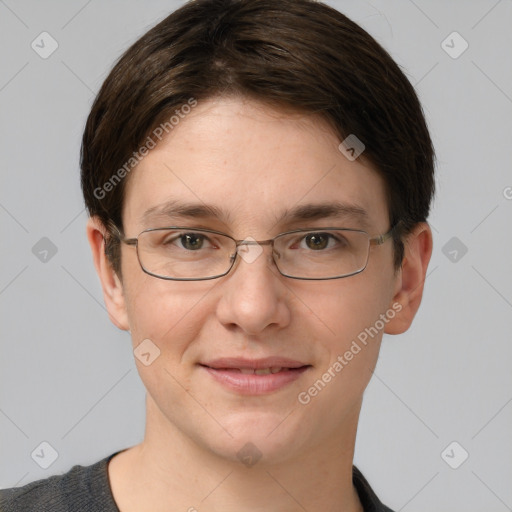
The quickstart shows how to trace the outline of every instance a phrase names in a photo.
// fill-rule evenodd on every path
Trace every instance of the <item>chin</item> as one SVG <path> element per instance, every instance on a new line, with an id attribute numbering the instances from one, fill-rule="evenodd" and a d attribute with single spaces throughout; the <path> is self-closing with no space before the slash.
<path id="1" fill-rule="evenodd" d="M 217 455 L 232 462 L 241 463 L 250 468 L 256 464 L 260 467 L 282 463 L 298 455 L 303 445 L 303 439 L 306 435 L 305 431 L 300 432 L 298 426 L 288 414 L 264 413 L 260 411 L 247 414 L 240 413 L 232 416 L 237 416 L 221 422 L 232 437 L 225 435 L 216 439 L 204 439 L 205 444 Z"/>

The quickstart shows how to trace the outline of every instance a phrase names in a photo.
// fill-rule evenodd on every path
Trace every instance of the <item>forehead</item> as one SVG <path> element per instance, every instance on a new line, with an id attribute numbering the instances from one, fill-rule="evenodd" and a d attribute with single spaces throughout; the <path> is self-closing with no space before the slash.
<path id="1" fill-rule="evenodd" d="M 299 115 L 277 110 L 249 99 L 211 99 L 201 103 L 178 123 L 158 145 L 148 153 L 131 173 L 126 188 L 123 216 L 125 228 L 144 229 L 162 222 L 174 212 L 184 213 L 198 219 L 210 219 L 218 229 L 272 229 L 290 222 L 321 217 L 322 205 L 326 215 L 335 211 L 355 222 L 357 218 L 368 226 L 386 227 L 387 211 L 384 182 L 375 170 L 360 159 L 350 161 L 338 149 L 340 140 L 324 121 L 312 115 Z"/>

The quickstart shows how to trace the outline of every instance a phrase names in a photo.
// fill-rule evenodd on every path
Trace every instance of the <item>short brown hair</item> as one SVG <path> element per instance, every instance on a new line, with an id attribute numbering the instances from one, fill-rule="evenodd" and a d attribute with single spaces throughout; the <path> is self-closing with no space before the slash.
<path id="1" fill-rule="evenodd" d="M 427 219 L 434 190 L 434 150 L 421 106 L 413 87 L 389 54 L 363 29 L 335 9 L 313 0 L 196 0 L 185 4 L 146 33 L 125 52 L 113 68 L 97 95 L 84 130 L 81 151 L 81 182 L 86 205 L 90 215 L 98 216 L 105 226 L 113 224 L 122 229 L 122 212 L 126 175 L 121 169 L 156 127 L 192 98 L 198 101 L 220 96 L 241 95 L 275 106 L 316 114 L 327 120 L 341 140 L 354 133 L 365 146 L 364 157 L 376 167 L 386 183 L 390 224 L 401 224 L 395 235 L 395 265 L 399 267 L 403 257 L 402 236 L 411 230 L 414 225 Z M 120 271 L 120 252 L 116 238 L 108 237 L 107 253 L 115 270 Z"/>

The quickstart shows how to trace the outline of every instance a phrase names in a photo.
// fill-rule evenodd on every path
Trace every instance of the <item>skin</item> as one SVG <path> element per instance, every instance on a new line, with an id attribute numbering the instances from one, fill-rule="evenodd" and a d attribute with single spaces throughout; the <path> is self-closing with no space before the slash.
<path id="1" fill-rule="evenodd" d="M 130 330 L 133 348 L 148 337 L 162 352 L 149 367 L 136 360 L 138 371 L 147 391 L 145 440 L 114 457 L 109 466 L 110 483 L 121 512 L 144 511 L 292 511 L 315 510 L 356 512 L 362 509 L 351 479 L 357 425 L 363 394 L 378 359 L 382 330 L 306 406 L 298 403 L 298 393 L 309 389 L 362 332 L 395 304 L 400 304 L 401 311 L 384 326 L 389 335 L 407 331 L 420 304 L 427 267 L 432 249 L 432 235 L 427 223 L 418 224 L 405 241 L 405 257 L 401 270 L 394 269 L 392 241 L 371 248 L 368 266 L 361 274 L 329 281 L 300 281 L 281 276 L 273 264 L 268 246 L 252 264 L 240 259 L 229 275 L 210 281 L 182 282 L 160 280 L 142 272 L 134 247 L 122 245 L 122 280 L 113 271 L 104 254 L 103 227 L 96 217 L 89 220 L 87 232 L 110 318 L 121 329 Z M 360 228 L 358 218 L 321 219 L 293 224 L 275 220 L 283 211 L 305 203 L 323 203 L 337 200 L 366 209 L 370 236 L 387 232 L 389 227 L 384 184 L 377 172 L 360 158 L 351 162 L 337 149 L 340 141 L 321 119 L 278 111 L 253 100 L 238 98 L 218 98 L 202 102 L 136 167 L 127 184 L 123 217 L 125 236 L 135 237 L 146 228 L 177 224 L 177 220 L 159 216 L 144 222 L 141 217 L 147 209 L 173 199 L 211 204 L 228 211 L 228 218 L 181 219 L 181 224 L 220 230 L 238 239 L 265 240 L 289 229 L 327 226 Z M 278 355 L 313 365 L 299 379 L 280 390 L 261 396 L 242 396 L 219 385 L 197 363 L 221 356 L 241 356 L 252 359 Z M 246 467 L 236 455 L 247 442 L 252 442 L 263 456 L 254 466 Z"/>

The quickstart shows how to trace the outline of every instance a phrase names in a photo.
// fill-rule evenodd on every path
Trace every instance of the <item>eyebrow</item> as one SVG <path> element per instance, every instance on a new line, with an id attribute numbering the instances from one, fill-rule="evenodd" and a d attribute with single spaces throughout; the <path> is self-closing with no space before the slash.
<path id="1" fill-rule="evenodd" d="M 215 218 L 229 220 L 230 216 L 227 212 L 213 205 L 208 205 L 202 202 L 196 203 L 186 203 L 176 200 L 172 200 L 148 209 L 142 214 L 142 219 L 144 222 L 152 220 L 156 217 L 178 217 L 201 218 Z"/>
<path id="2" fill-rule="evenodd" d="M 358 205 L 345 203 L 334 201 L 334 202 L 315 204 L 315 203 L 300 205 L 293 208 L 285 210 L 276 220 L 277 223 L 284 222 L 288 222 L 292 223 L 307 220 L 316 220 L 332 218 L 335 219 L 351 220 L 356 222 L 365 227 L 370 227 L 369 216 L 366 210 Z"/>
<path id="3" fill-rule="evenodd" d="M 328 219 L 334 219 L 354 221 L 366 229 L 370 226 L 369 216 L 366 210 L 360 206 L 335 201 L 326 203 L 310 203 L 296 206 L 290 209 L 285 209 L 275 220 L 275 224 L 294 223 L 305 221 Z M 232 219 L 230 213 L 219 207 L 200 202 L 194 203 L 186 203 L 176 200 L 172 200 L 148 209 L 142 216 L 143 222 L 148 222 L 158 217 L 181 218 L 199 218 L 203 219 L 214 218 L 228 222 Z"/>

